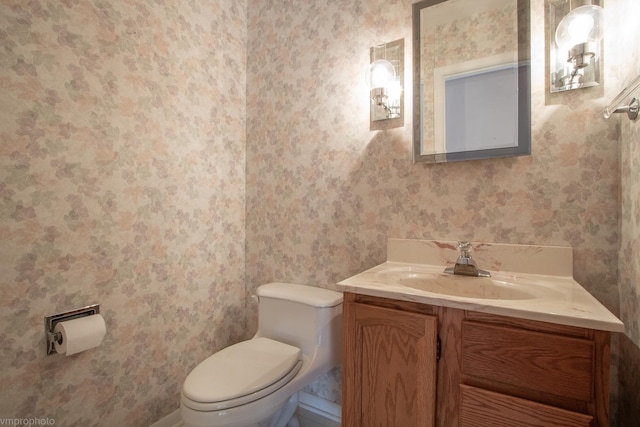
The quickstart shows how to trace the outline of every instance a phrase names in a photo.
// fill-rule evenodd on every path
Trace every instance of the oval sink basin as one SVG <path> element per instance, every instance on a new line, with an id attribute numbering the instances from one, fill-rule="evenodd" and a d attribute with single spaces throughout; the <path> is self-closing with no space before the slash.
<path id="1" fill-rule="evenodd" d="M 512 283 L 495 279 L 457 275 L 426 273 L 411 271 L 397 271 L 378 272 L 400 285 L 436 294 L 458 297 L 480 299 L 509 300 L 517 300 L 534 299 L 535 295 Z"/>

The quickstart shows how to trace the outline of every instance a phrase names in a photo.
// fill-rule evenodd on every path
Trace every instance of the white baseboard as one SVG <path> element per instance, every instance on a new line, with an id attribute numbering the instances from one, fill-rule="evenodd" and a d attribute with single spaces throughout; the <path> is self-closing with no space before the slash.
<path id="1" fill-rule="evenodd" d="M 301 391 L 299 393 L 299 407 L 319 415 L 332 421 L 339 423 L 341 422 L 341 405 L 308 393 Z M 175 427 L 182 425 L 179 410 L 178 409 L 151 425 L 150 427 Z"/>
<path id="2" fill-rule="evenodd" d="M 298 406 L 301 408 L 317 414 L 334 422 L 341 423 L 341 414 L 342 410 L 341 405 L 303 391 L 299 391 L 299 402 Z"/>

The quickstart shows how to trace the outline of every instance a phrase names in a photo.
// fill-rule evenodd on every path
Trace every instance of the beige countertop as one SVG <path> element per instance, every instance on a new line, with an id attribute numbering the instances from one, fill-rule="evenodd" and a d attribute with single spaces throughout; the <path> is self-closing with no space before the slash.
<path id="1" fill-rule="evenodd" d="M 345 291 L 362 294 L 514 317 L 579 327 L 616 332 L 624 332 L 624 324 L 578 283 L 572 277 L 572 249 L 568 247 L 475 243 L 472 255 L 480 268 L 491 272 L 491 279 L 445 274 L 443 268 L 452 266 L 457 258 L 456 242 L 442 241 L 389 239 L 387 262 L 337 283 Z"/>

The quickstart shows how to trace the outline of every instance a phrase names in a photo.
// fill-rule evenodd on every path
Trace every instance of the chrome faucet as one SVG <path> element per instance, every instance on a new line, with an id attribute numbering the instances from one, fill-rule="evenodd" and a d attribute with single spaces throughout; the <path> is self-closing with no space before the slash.
<path id="1" fill-rule="evenodd" d="M 471 242 L 465 241 L 459 241 L 457 245 L 460 254 L 454 267 L 449 267 L 444 270 L 445 273 L 451 274 L 472 276 L 479 277 L 491 277 L 490 272 L 478 268 L 476 261 L 472 258 L 471 253 L 472 247 Z"/>

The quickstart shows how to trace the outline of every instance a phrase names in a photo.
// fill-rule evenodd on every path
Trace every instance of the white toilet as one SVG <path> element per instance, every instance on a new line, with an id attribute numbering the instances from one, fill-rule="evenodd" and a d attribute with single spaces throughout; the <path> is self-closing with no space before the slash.
<path id="1" fill-rule="evenodd" d="M 293 416 L 298 402 L 298 391 L 321 375 L 340 363 L 342 342 L 342 293 L 315 287 L 282 283 L 271 283 L 259 287 L 257 291 L 259 302 L 258 331 L 252 339 L 228 347 L 214 354 L 202 362 L 187 376 L 182 389 L 180 412 L 183 422 L 189 427 L 298 427 L 297 419 Z"/>

